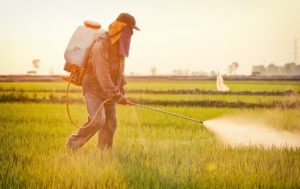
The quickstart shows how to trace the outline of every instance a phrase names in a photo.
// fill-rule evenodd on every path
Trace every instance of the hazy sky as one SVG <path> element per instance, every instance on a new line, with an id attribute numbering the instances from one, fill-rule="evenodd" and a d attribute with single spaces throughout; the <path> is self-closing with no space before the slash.
<path id="1" fill-rule="evenodd" d="M 152 1 L 136 0 L 8 0 L 0 0 L 0 74 L 18 74 L 25 73 L 32 68 L 31 63 L 33 59 L 41 59 L 40 73 L 47 75 L 52 68 L 54 73 L 63 73 L 64 60 L 63 56 L 65 48 L 74 30 L 85 20 L 94 20 L 100 22 L 105 29 L 117 16 L 121 12 L 128 12 L 135 16 L 138 25 L 142 31 L 134 33 L 131 45 L 130 57 L 126 60 L 126 73 L 133 72 L 143 74 L 149 74 L 152 67 L 156 67 L 159 74 L 169 74 L 175 69 L 187 69 L 191 71 L 204 71 L 209 72 L 213 70 L 225 73 L 228 65 L 237 60 L 240 64 L 237 74 L 250 74 L 252 65 L 274 63 L 280 65 L 293 61 L 293 46 L 295 36 L 300 42 L 300 0 L 191 0 L 187 1 L 179 0 L 156 0 Z"/>

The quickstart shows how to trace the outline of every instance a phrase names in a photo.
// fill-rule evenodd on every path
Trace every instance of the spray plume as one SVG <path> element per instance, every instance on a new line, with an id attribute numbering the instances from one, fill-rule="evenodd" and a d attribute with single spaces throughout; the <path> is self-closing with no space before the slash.
<path id="1" fill-rule="evenodd" d="M 227 117 L 223 117 L 203 122 L 208 129 L 214 133 L 226 144 L 233 147 L 246 146 L 258 146 L 266 148 L 300 148 L 300 133 L 296 131 L 293 132 L 272 128 L 267 125 L 267 123 L 257 120 L 249 118 L 243 117 L 225 116 Z"/>

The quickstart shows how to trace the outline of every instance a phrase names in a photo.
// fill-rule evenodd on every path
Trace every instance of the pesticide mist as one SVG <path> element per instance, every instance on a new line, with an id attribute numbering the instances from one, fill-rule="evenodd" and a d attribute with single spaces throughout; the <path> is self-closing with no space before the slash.
<path id="1" fill-rule="evenodd" d="M 281 129 L 273 128 L 271 124 L 272 124 L 262 118 L 260 119 L 256 119 L 252 116 L 247 117 L 246 115 L 239 116 L 235 115 L 236 116 L 227 116 L 207 121 L 204 122 L 204 125 L 210 130 L 218 136 L 221 141 L 228 145 L 233 147 L 246 146 L 255 146 L 267 148 L 273 148 L 271 147 L 280 148 L 300 148 L 300 131 L 289 131 Z"/>

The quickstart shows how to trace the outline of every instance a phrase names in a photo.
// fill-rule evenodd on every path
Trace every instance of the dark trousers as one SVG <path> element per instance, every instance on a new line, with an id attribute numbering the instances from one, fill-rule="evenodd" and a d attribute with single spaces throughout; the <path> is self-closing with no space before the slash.
<path id="1" fill-rule="evenodd" d="M 82 126 L 83 128 L 78 129 L 75 133 L 70 136 L 67 143 L 67 146 L 72 149 L 76 149 L 84 145 L 98 130 L 98 147 L 101 149 L 107 148 L 111 148 L 113 144 L 113 138 L 116 128 L 117 124 L 116 115 L 116 107 L 115 103 L 109 103 L 104 105 L 100 110 L 96 116 L 96 118 L 92 124 L 90 123 L 96 112 L 99 107 L 103 101 L 96 95 L 92 93 L 86 92 L 84 96 L 85 98 L 87 111 L 89 115 L 88 117 L 88 121 Z M 90 125 L 86 127 L 89 123 Z"/>

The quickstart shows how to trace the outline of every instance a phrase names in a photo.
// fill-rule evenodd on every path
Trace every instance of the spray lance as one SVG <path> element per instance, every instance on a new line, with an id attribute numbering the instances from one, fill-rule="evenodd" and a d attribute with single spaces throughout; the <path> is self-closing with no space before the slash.
<path id="1" fill-rule="evenodd" d="M 133 103 L 131 104 L 137 107 L 151 110 L 162 113 L 176 117 L 191 121 L 196 123 L 203 124 L 203 121 L 194 119 L 192 118 L 187 117 L 177 114 L 170 112 L 165 111 L 163 110 L 157 109 L 150 107 L 139 104 Z"/>
<path id="2" fill-rule="evenodd" d="M 102 102 L 98 108 L 95 114 L 92 118 L 90 122 L 86 125 L 82 127 L 77 126 L 73 119 L 72 118 L 69 109 L 69 90 L 72 79 L 69 80 L 68 85 L 66 93 L 66 105 L 68 116 L 73 126 L 77 128 L 82 128 L 89 127 L 95 120 L 97 115 L 101 109 L 104 105 L 106 103 L 110 101 L 111 101 L 111 99 L 107 99 Z M 179 118 L 191 121 L 199 124 L 203 124 L 203 122 L 202 120 L 198 120 L 184 116 L 170 112 L 143 105 L 135 103 L 130 103 L 130 105 L 140 108 L 146 109 L 169 115 Z"/>
<path id="3" fill-rule="evenodd" d="M 154 111 L 165 114 L 179 118 L 191 121 L 199 124 L 203 124 L 203 122 L 202 120 L 198 120 L 184 116 L 170 112 L 143 105 L 135 103 L 131 103 L 130 105 L 140 108 L 146 109 Z M 82 127 L 77 126 L 75 122 L 73 120 L 70 113 L 69 109 L 69 105 L 68 96 L 70 83 L 69 81 L 66 97 L 66 104 L 68 116 L 73 126 L 77 128 L 82 128 L 89 127 L 95 120 L 97 115 L 101 109 L 104 105 L 106 103 L 112 100 L 110 99 L 104 100 L 100 105 L 97 110 L 95 114 L 92 118 L 90 122 L 86 125 Z"/>

